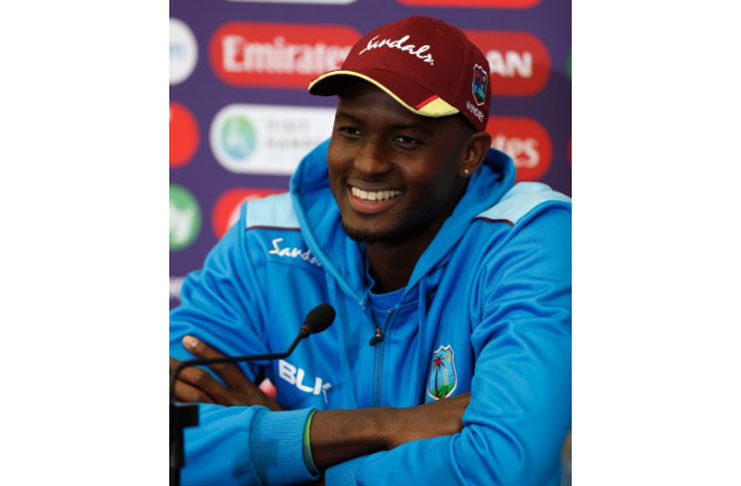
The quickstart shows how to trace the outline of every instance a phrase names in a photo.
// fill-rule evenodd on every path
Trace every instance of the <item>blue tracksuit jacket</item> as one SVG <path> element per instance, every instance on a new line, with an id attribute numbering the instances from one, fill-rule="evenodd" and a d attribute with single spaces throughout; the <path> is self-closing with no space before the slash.
<path id="1" fill-rule="evenodd" d="M 185 334 L 195 335 L 229 355 L 281 352 L 288 347 L 309 310 L 326 301 L 337 310 L 337 319 L 327 331 L 307 338 L 287 360 L 244 365 L 242 370 L 254 381 L 267 377 L 276 385 L 278 402 L 291 411 L 273 412 L 261 407 L 228 407 L 200 405 L 200 427 L 186 430 L 186 466 L 183 470 L 183 484 L 294 484 L 313 480 L 303 461 L 302 434 L 309 410 L 383 406 L 406 407 L 469 391 L 472 399 L 463 417 L 464 429 L 458 434 L 408 443 L 392 450 L 369 454 L 329 468 L 325 474 L 326 485 L 408 484 L 481 485 L 558 485 L 560 448 L 571 422 L 571 206 L 569 198 L 539 183 L 514 183 L 514 168 L 510 157 L 493 149 L 470 181 L 464 196 L 417 263 L 407 287 L 382 296 L 373 294 L 361 244 L 351 240 L 342 231 L 339 212 L 327 183 L 326 142 L 305 157 L 292 179 L 290 192 L 246 203 L 239 221 L 210 252 L 202 269 L 188 275 L 181 290 L 181 305 L 171 313 L 171 355 L 181 360 L 192 357 L 179 342 Z M 376 346 L 368 345 L 376 327 L 381 327 L 386 337 Z"/>

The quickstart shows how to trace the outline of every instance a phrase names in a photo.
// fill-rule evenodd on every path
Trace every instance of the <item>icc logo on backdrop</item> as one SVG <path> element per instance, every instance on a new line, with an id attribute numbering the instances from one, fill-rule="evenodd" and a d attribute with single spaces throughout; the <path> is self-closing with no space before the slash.
<path id="1" fill-rule="evenodd" d="M 174 18 L 170 18 L 170 45 L 169 49 L 170 63 L 169 75 L 171 85 L 184 82 L 190 75 L 196 66 L 198 55 L 198 49 L 196 39 L 191 29 L 183 21 Z"/>
<path id="2" fill-rule="evenodd" d="M 212 152 L 217 161 L 226 169 L 232 172 L 241 173 L 284 175 L 292 175 L 300 161 L 308 152 L 327 138 L 331 132 L 334 121 L 334 109 L 290 106 L 240 104 L 231 104 L 221 109 L 214 118 L 211 124 L 209 136 Z"/>

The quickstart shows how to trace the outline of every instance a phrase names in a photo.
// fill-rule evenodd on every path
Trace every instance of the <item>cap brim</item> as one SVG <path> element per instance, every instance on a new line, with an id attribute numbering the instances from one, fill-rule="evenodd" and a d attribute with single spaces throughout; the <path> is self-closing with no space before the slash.
<path id="1" fill-rule="evenodd" d="M 364 80 L 374 85 L 383 91 L 408 110 L 418 115 L 429 117 L 443 117 L 456 114 L 460 111 L 438 96 L 411 80 L 398 74 L 379 70 L 375 70 L 364 73 L 348 70 L 329 71 L 314 79 L 309 85 L 309 91 L 311 95 L 328 96 L 337 95 L 343 85 L 343 79 L 348 76 Z"/>

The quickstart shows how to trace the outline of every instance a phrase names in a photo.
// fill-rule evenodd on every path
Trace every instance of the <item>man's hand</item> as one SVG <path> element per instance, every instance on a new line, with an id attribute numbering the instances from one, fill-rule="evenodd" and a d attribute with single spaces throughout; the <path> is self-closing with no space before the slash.
<path id="1" fill-rule="evenodd" d="M 318 411 L 311 420 L 310 437 L 313 460 L 318 469 L 323 470 L 331 466 L 359 456 L 390 449 L 411 441 L 454 434 L 462 430 L 462 417 L 470 399 L 470 393 L 465 393 L 460 395 L 421 405 L 407 408 L 396 408 L 384 407 L 350 410 L 338 410 Z"/>
<path id="2" fill-rule="evenodd" d="M 204 370 L 196 367 L 185 368 L 180 374 L 175 384 L 175 398 L 180 401 L 187 402 L 214 403 L 227 406 L 244 406 L 261 405 L 273 410 L 284 410 L 278 402 L 264 394 L 256 385 L 250 382 L 247 378 L 235 364 L 212 364 L 210 368 L 226 383 L 226 387 Z M 191 336 L 184 336 L 182 343 L 193 354 L 202 358 L 219 358 L 224 356 L 206 343 Z M 170 375 L 181 362 L 170 357 Z"/>
<path id="3" fill-rule="evenodd" d="M 396 409 L 391 409 L 388 420 L 382 425 L 385 431 L 385 448 L 390 449 L 411 441 L 455 434 L 463 430 L 462 417 L 470 400 L 470 391 L 463 394 L 413 407 Z"/>
<path id="4" fill-rule="evenodd" d="M 318 411 L 311 420 L 310 439 L 314 463 L 320 470 L 359 456 L 393 448 L 411 441 L 459 433 L 462 429 L 462 417 L 470 399 L 470 392 L 418 406 L 406 408 L 383 407 L 360 409 Z M 217 364 L 210 367 L 228 386 L 223 385 L 207 372 L 199 368 L 187 368 L 183 370 L 175 384 L 175 398 L 184 402 L 196 402 L 215 403 L 227 406 L 242 406 L 261 405 L 273 410 L 284 410 L 276 401 L 268 397 L 254 384 L 248 380 L 235 364 Z M 183 345 L 194 355 L 204 358 L 218 358 L 224 355 L 202 341 L 187 335 L 183 340 Z M 170 358 L 170 374 L 179 365 L 180 361 Z"/>

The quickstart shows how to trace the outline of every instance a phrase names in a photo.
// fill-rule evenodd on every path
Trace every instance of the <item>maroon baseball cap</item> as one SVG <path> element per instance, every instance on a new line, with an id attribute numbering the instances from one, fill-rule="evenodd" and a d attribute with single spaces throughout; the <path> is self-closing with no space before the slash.
<path id="1" fill-rule="evenodd" d="M 420 16 L 412 16 L 378 28 L 361 38 L 353 47 L 339 70 L 330 71 L 319 76 L 310 83 L 309 92 L 314 95 L 328 96 L 337 94 L 347 76 L 360 78 L 375 85 L 413 113 L 430 117 L 442 117 L 462 113 L 478 131 L 484 131 L 489 113 L 491 98 L 489 63 L 481 50 L 472 43 L 461 30 L 438 19 Z"/>

